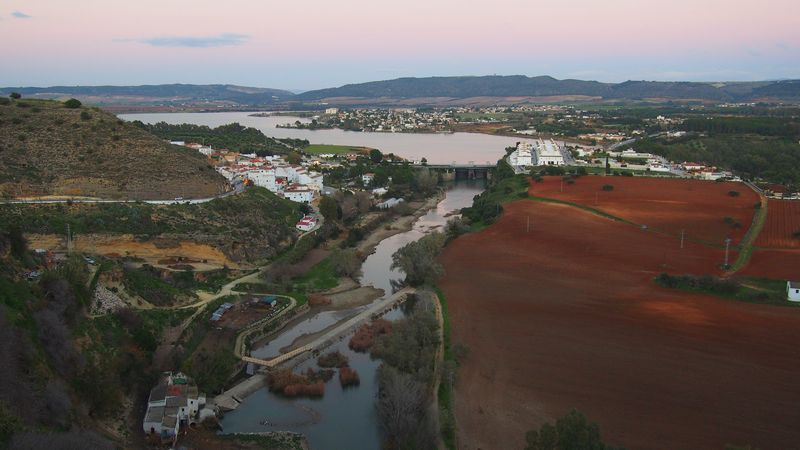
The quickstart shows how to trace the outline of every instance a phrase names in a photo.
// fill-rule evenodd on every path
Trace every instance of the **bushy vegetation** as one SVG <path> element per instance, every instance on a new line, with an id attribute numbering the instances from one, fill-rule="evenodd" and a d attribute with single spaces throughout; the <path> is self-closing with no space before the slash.
<path id="1" fill-rule="evenodd" d="M 38 265 L 37 255 L 30 254 L 24 246 L 13 253 L 9 250 L 15 237 L 0 231 L 0 338 L 4 342 L 0 349 L 0 447 L 10 444 L 19 448 L 111 448 L 104 439 L 81 432 L 82 425 L 95 419 L 113 417 L 119 413 L 118 407 L 124 396 L 135 396 L 149 388 L 153 380 L 152 357 L 164 328 L 186 317 L 178 312 L 121 310 L 114 314 L 92 319 L 87 317 L 86 312 L 91 299 L 86 264 L 78 257 L 71 258 L 56 268 L 47 271 L 35 282 L 22 281 L 28 264 Z"/>
<path id="2" fill-rule="evenodd" d="M 737 300 L 758 303 L 792 306 L 797 306 L 793 303 L 787 302 L 785 289 L 786 283 L 781 280 L 751 279 L 739 279 L 721 278 L 708 275 L 701 276 L 687 275 L 673 275 L 662 273 L 655 278 L 655 282 L 666 288 L 679 289 L 707 294 Z"/>
<path id="3" fill-rule="evenodd" d="M 153 124 L 145 124 L 140 121 L 134 121 L 135 125 L 159 137 L 173 141 L 181 141 L 199 143 L 218 149 L 224 149 L 248 153 L 254 152 L 260 156 L 279 154 L 288 154 L 293 147 L 300 147 L 308 145 L 308 140 L 279 140 L 268 137 L 256 128 L 242 126 L 238 123 L 233 123 L 213 128 L 207 126 L 190 124 L 179 124 L 175 125 L 164 122 Z"/>
<path id="4" fill-rule="evenodd" d="M 9 204 L 0 206 L 0 222 L 23 227 L 28 233 L 49 234 L 63 234 L 68 224 L 74 234 L 133 234 L 144 239 L 164 234 L 178 234 L 186 238 L 208 243 L 220 249 L 235 260 L 260 260 L 275 256 L 288 239 L 294 235 L 294 224 L 301 213 L 299 204 L 278 197 L 264 188 L 250 187 L 245 193 L 199 204 L 157 205 L 138 203 L 123 203 L 31 205 L 21 205 Z"/>
<path id="5" fill-rule="evenodd" d="M 439 344 L 438 323 L 433 313 L 422 308 L 418 304 L 409 318 L 396 323 L 391 333 L 379 336 L 372 348 L 372 355 L 383 359 L 384 363 L 378 368 L 378 385 L 377 408 L 378 416 L 386 437 L 389 448 L 435 448 L 437 439 L 436 421 L 433 414 L 432 397 L 436 350 Z"/>
<path id="6" fill-rule="evenodd" d="M 513 200 L 527 197 L 528 184 L 527 175 L 515 175 L 512 168 L 502 159 L 495 170 L 493 178 L 485 191 L 474 198 L 472 207 L 462 209 L 462 216 L 469 220 L 473 226 L 484 226 L 493 223 L 502 213 L 502 203 Z"/>
<path id="7" fill-rule="evenodd" d="M 596 423 L 589 421 L 583 414 L 573 409 L 566 415 L 557 420 L 555 426 L 548 423 L 544 424 L 539 430 L 531 430 L 526 435 L 526 450 L 611 450 L 615 449 L 602 441 L 599 428 Z"/>
<path id="8" fill-rule="evenodd" d="M 434 232 L 429 234 L 418 240 L 405 245 L 395 252 L 392 257 L 393 261 L 391 268 L 401 270 L 406 274 L 405 282 L 411 286 L 432 285 L 435 283 L 436 279 L 444 274 L 444 269 L 437 260 L 439 254 L 445 243 L 445 235 L 438 232 Z"/>
<path id="9" fill-rule="evenodd" d="M 772 136 L 728 134 L 719 133 L 704 137 L 690 137 L 668 141 L 661 139 L 645 139 L 635 144 L 637 151 L 653 153 L 674 161 L 696 161 L 731 170 L 736 174 L 748 179 L 759 178 L 778 183 L 800 185 L 800 171 L 794 169 L 800 165 L 800 145 L 797 138 L 776 137 Z"/>

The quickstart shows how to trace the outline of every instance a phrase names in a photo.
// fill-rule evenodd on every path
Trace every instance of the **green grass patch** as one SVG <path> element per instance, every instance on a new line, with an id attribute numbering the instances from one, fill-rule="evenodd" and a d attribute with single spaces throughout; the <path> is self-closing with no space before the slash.
<path id="1" fill-rule="evenodd" d="M 294 280 L 295 284 L 304 288 L 317 291 L 331 289 L 338 285 L 338 278 L 335 271 L 335 268 L 330 258 L 326 258 L 314 266 L 303 275 Z"/>
<path id="2" fill-rule="evenodd" d="M 774 280 L 758 278 L 721 278 L 707 275 L 703 276 L 683 275 L 670 275 L 663 272 L 653 280 L 663 287 L 705 294 L 727 299 L 751 303 L 781 306 L 798 307 L 800 304 L 788 301 L 786 297 L 786 282 L 782 280 Z"/>
<path id="3" fill-rule="evenodd" d="M 758 236 L 766 223 L 768 210 L 768 202 L 763 202 L 760 207 L 755 212 L 751 226 L 742 240 L 739 253 L 736 260 L 730 268 L 731 272 L 736 272 L 746 266 L 747 263 L 752 255 L 754 248 L 754 244 Z"/>
<path id="4" fill-rule="evenodd" d="M 443 292 L 438 288 L 434 288 L 441 306 L 443 318 L 443 327 L 444 367 L 442 373 L 437 394 L 440 420 L 440 430 L 444 444 L 449 449 L 456 449 L 456 431 L 454 409 L 454 387 L 451 380 L 455 378 L 455 373 L 445 376 L 445 370 L 456 370 L 458 366 L 458 362 L 452 347 L 451 338 L 451 322 L 446 298 Z"/>

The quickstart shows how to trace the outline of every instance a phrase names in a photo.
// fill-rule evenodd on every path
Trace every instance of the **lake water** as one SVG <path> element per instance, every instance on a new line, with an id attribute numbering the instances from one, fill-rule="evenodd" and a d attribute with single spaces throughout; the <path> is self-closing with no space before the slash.
<path id="1" fill-rule="evenodd" d="M 356 353 L 349 349 L 346 339 L 328 348 L 325 352 L 338 350 L 349 358 L 349 365 L 359 373 L 361 383 L 358 387 L 342 388 L 337 376 L 327 383 L 324 397 L 320 399 L 288 399 L 271 393 L 266 387 L 247 397 L 237 410 L 227 413 L 222 422 L 224 433 L 245 433 L 275 431 L 292 431 L 302 433 L 306 436 L 312 449 L 381 449 L 381 434 L 374 407 L 377 390 L 376 372 L 381 361 L 371 359 L 368 354 Z M 392 285 L 403 278 L 402 272 L 390 268 L 393 254 L 401 247 L 444 225 L 452 212 L 471 205 L 473 197 L 484 190 L 483 181 L 458 181 L 450 184 L 445 197 L 436 207 L 418 220 L 410 231 L 392 236 L 380 242 L 373 253 L 367 258 L 362 267 L 361 283 L 383 289 L 391 296 Z M 286 330 L 268 345 L 256 350 L 252 354 L 271 356 L 299 336 L 321 330 L 329 326 L 339 318 L 354 314 L 358 308 L 346 311 L 321 312 Z M 385 317 L 391 321 L 405 316 L 403 309 L 396 309 Z M 295 369 L 301 371 L 309 367 L 317 368 L 315 359 L 308 359 Z"/>
<path id="2" fill-rule="evenodd" d="M 432 164 L 468 163 L 483 164 L 493 164 L 505 154 L 504 149 L 526 139 L 514 137 L 495 136 L 475 133 L 397 133 L 344 131 L 339 129 L 315 130 L 305 130 L 282 128 L 276 128 L 276 125 L 293 123 L 297 120 L 307 123 L 309 119 L 285 116 L 252 117 L 249 112 L 222 112 L 220 113 L 160 113 L 126 114 L 118 115 L 121 119 L 129 121 L 137 120 L 147 123 L 165 122 L 171 124 L 187 123 L 215 127 L 236 122 L 242 125 L 259 129 L 268 136 L 279 138 L 290 138 L 305 139 L 314 144 L 327 144 L 361 146 L 377 148 L 386 153 L 393 153 L 410 160 L 419 160 L 424 157 Z"/>

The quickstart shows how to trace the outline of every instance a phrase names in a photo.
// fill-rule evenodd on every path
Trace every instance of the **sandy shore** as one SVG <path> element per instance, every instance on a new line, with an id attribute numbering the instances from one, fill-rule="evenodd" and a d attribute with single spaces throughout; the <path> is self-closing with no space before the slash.
<path id="1" fill-rule="evenodd" d="M 371 254 L 381 241 L 391 236 L 411 230 L 416 221 L 438 205 L 444 199 L 445 195 L 444 191 L 439 191 L 436 195 L 428 199 L 411 215 L 399 217 L 389 224 L 378 228 L 358 244 L 357 250 L 365 255 Z"/>

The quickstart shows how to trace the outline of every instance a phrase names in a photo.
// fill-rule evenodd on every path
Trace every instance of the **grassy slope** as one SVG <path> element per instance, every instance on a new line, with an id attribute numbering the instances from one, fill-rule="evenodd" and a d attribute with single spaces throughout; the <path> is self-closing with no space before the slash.
<path id="1" fill-rule="evenodd" d="M 104 198 L 168 199 L 178 197 L 195 198 L 212 196 L 223 191 L 226 182 L 208 163 L 206 157 L 193 150 L 171 145 L 108 113 L 84 107 L 77 109 L 66 109 L 61 102 L 21 99 L 0 106 L 0 195 L 9 196 L 52 194 L 94 196 Z"/>

